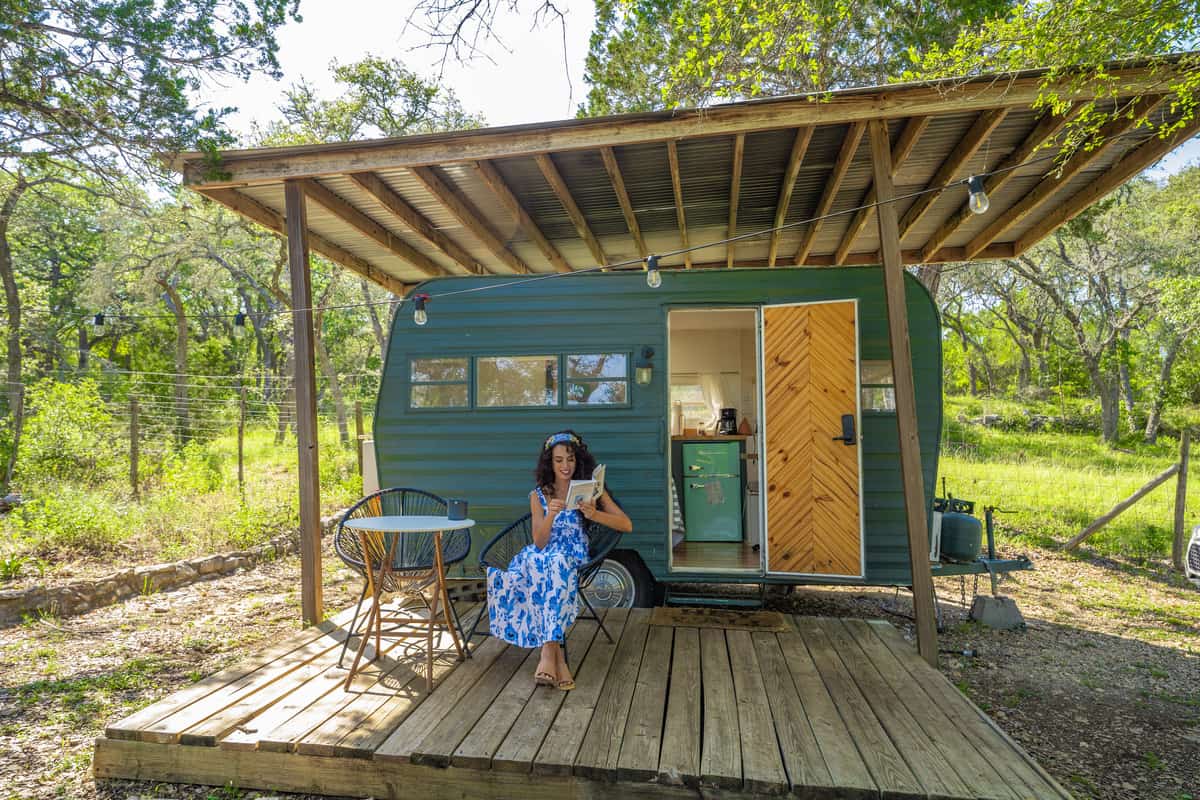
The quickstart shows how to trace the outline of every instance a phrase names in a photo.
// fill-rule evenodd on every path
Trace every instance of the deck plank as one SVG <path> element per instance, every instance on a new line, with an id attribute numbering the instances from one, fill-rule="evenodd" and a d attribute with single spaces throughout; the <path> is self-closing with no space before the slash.
<path id="1" fill-rule="evenodd" d="M 859 647 L 838 619 L 822 618 L 814 621 L 836 651 L 845 668 L 899 753 L 932 798 L 965 798 L 977 796 L 955 770 L 952 761 L 947 759 L 936 745 L 931 735 L 923 729 L 905 705 L 881 676 L 869 657 Z"/>
<path id="2" fill-rule="evenodd" d="M 590 721 L 580 743 L 572 772 L 578 776 L 601 780 L 614 780 L 620 752 L 621 735 L 627 721 L 649 631 L 649 609 L 633 609 L 623 635 L 619 643 L 608 674 L 590 717 Z"/>
<path id="3" fill-rule="evenodd" d="M 561 707 L 534 759 L 532 768 L 535 773 L 550 775 L 569 775 L 607 679 L 613 660 L 627 639 L 636 637 L 638 628 L 644 640 L 648 611 L 612 609 L 606 618 L 606 625 L 614 634 L 615 642 L 611 643 L 598 633 L 576 678 L 577 688 L 568 694 Z M 610 620 L 625 619 L 619 636 L 609 624 Z"/>
<path id="4" fill-rule="evenodd" d="M 819 673 L 835 702 L 836 706 L 884 798 L 925 798 L 927 794 L 890 739 L 845 667 L 832 644 L 815 619 L 798 617 L 796 621 Z"/>
<path id="5" fill-rule="evenodd" d="M 300 632 L 242 661 L 205 678 L 181 691 L 172 694 L 123 719 L 106 726 L 105 737 L 112 739 L 139 740 L 149 726 L 196 703 L 260 670 L 283 669 L 292 653 L 345 627 L 352 619 L 352 609 L 346 609 L 334 617 Z M 146 741 L 158 741 L 152 737 Z"/>
<path id="6" fill-rule="evenodd" d="M 537 753 L 569 693 L 563 692 L 534 693 L 492 756 L 491 769 L 508 772 L 529 772 Z M 568 656 L 577 685 L 583 686 L 585 671 L 607 670 L 607 662 L 593 665 L 591 657 L 593 647 L 600 648 L 595 642 L 604 642 L 610 650 L 616 646 L 608 644 L 595 620 L 577 621 L 568 635 Z M 619 640 L 626 618 L 625 611 L 615 614 L 600 609 L 599 613 L 603 615 L 606 627 L 615 640 Z"/>
<path id="7" fill-rule="evenodd" d="M 658 782 L 670 785 L 682 785 L 695 788 L 699 785 L 701 741 L 701 674 L 699 629 L 689 628 L 675 628 L 673 652 L 671 662 L 668 701 L 658 771 Z"/>
<path id="8" fill-rule="evenodd" d="M 236 725 L 233 730 L 218 734 L 219 739 L 215 744 L 226 749 L 257 749 L 263 738 L 327 694 L 340 686 L 339 678 L 344 682 L 344 673 L 338 672 L 336 664 L 332 664 L 309 678 L 276 702 Z M 184 744 L 196 744 L 201 743 L 189 738 L 196 734 L 190 731 L 184 733 L 180 741 Z M 203 730 L 198 728 L 192 731 Z"/>
<path id="9" fill-rule="evenodd" d="M 917 721 L 924 732 L 968 785 L 972 797 L 1000 800 L 1015 800 L 1018 796 L 990 763 L 986 754 L 980 753 L 970 738 L 955 732 L 946 714 L 871 630 L 866 621 L 846 619 L 841 623 L 893 692 Z"/>
<path id="10" fill-rule="evenodd" d="M 768 688 L 772 720 L 780 747 L 788 782 L 796 793 L 819 791 L 828 793 L 836 785 L 831 776 L 810 721 L 808 713 L 797 692 L 777 638 L 773 633 L 757 632 L 750 635 L 764 685 Z M 863 793 L 862 797 L 872 796 L 872 793 Z"/>
<path id="11" fill-rule="evenodd" d="M 884 621 L 870 620 L 868 625 L 911 674 L 915 683 L 923 687 L 964 735 L 970 736 L 980 750 L 991 754 L 989 761 L 1009 784 L 1022 798 L 1071 797 L 1044 769 L 940 673 L 917 656 L 912 647 L 893 626 Z"/>
<path id="12" fill-rule="evenodd" d="M 727 630 L 726 634 L 737 705 L 737 713 L 741 738 L 752 746 L 742 747 L 742 764 L 744 787 L 747 791 L 770 795 L 786 793 L 789 787 L 772 715 L 766 686 L 749 630 Z"/>
<path id="13" fill-rule="evenodd" d="M 703 627 L 700 632 L 703 711 L 702 744 L 700 777 L 702 786 L 726 789 L 742 789 L 742 752 L 735 691 L 724 630 Z"/>
<path id="14" fill-rule="evenodd" d="M 644 781 L 657 779 L 670 672 L 666 666 L 670 664 L 674 627 L 650 626 L 629 713 L 620 742 L 617 763 L 617 779 L 628 781 Z"/>
<path id="15" fill-rule="evenodd" d="M 510 646 L 498 639 L 491 638 L 474 653 L 473 657 L 458 665 L 434 691 L 414 710 L 401 723 L 375 750 L 373 758 L 378 760 L 408 762 L 413 750 L 441 721 L 488 671 L 495 659 L 506 653 Z"/>
<path id="16" fill-rule="evenodd" d="M 486 769 L 490 767 L 492 755 L 503 740 L 528 701 L 539 688 L 536 684 L 534 674 L 541 657 L 540 648 L 533 648 L 528 651 L 525 659 L 480 717 L 453 751 L 447 762 L 453 766 Z M 559 693 L 554 687 L 539 687 L 542 693 Z"/>

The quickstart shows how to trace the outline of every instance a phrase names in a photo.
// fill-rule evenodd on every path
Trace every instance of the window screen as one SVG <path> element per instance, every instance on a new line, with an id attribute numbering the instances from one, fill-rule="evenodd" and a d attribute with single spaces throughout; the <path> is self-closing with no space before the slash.
<path id="1" fill-rule="evenodd" d="M 599 353 L 591 354 L 567 355 L 566 360 L 566 397 L 568 405 L 623 405 L 628 403 L 628 355 L 623 353 Z"/>
<path id="2" fill-rule="evenodd" d="M 862 407 L 863 411 L 884 412 L 895 412 L 895 393 L 891 360 L 861 361 L 861 376 L 860 380 L 862 395 Z"/>
<path id="3" fill-rule="evenodd" d="M 476 359 L 476 405 L 480 407 L 511 407 L 558 406 L 558 355 L 539 356 L 480 357 Z"/>
<path id="4" fill-rule="evenodd" d="M 453 408 L 468 406 L 469 362 L 467 358 L 437 358 L 435 359 L 413 359 L 411 363 L 410 376 L 410 405 L 414 408 Z"/>

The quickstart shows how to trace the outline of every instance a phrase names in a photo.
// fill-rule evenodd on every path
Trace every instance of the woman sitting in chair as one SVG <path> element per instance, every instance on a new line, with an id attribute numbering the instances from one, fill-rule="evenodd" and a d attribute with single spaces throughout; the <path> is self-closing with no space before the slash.
<path id="1" fill-rule="evenodd" d="M 563 509 L 570 481 L 589 479 L 597 463 L 580 437 L 570 430 L 551 435 L 542 446 L 535 471 L 536 487 L 530 494 L 532 542 L 511 559 L 507 569 L 488 568 L 488 609 L 491 634 L 523 648 L 542 647 L 535 675 L 536 684 L 571 690 L 575 685 L 560 644 L 578 613 L 578 567 L 588 560 L 588 541 L 583 518 L 625 533 L 632 531 L 632 522 L 606 491 L 594 502 L 582 504 L 578 511 Z"/>

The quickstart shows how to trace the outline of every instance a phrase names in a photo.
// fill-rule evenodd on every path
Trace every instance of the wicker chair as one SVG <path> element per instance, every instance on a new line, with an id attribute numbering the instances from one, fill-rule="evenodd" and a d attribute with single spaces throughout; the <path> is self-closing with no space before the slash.
<path id="1" fill-rule="evenodd" d="M 410 488 L 388 488 L 365 497 L 349 509 L 339 522 L 333 540 L 335 550 L 340 559 L 363 578 L 363 586 L 338 662 L 341 668 L 351 637 L 356 635 L 360 611 L 368 593 L 367 566 L 358 534 L 345 528 L 346 521 L 365 517 L 399 515 L 419 515 L 442 516 L 446 514 L 447 504 L 444 499 L 428 492 Z M 434 558 L 434 534 L 406 534 L 397 543 L 391 571 L 381 590 L 384 594 L 396 592 L 409 576 L 426 574 L 432 569 Z M 471 539 L 469 528 L 442 533 L 443 564 L 447 567 L 463 561 L 470 551 Z M 456 608 L 450 606 L 456 625 L 461 629 Z"/>
<path id="2" fill-rule="evenodd" d="M 585 590 L 598 572 L 602 564 L 621 536 L 620 532 L 595 522 L 585 521 L 589 544 L 588 560 L 577 568 L 579 595 L 588 613 L 582 613 L 576 618 L 596 620 L 609 643 L 613 640 L 588 598 Z M 484 546 L 479 559 L 480 566 L 485 572 L 488 566 L 506 570 L 513 557 L 525 547 L 533 542 L 532 533 L 531 514 L 525 514 L 498 534 Z M 479 622 L 484 616 L 482 612 L 477 616 L 468 639 L 476 633 Z M 562 644 L 565 655 L 566 645 L 565 640 Z"/>

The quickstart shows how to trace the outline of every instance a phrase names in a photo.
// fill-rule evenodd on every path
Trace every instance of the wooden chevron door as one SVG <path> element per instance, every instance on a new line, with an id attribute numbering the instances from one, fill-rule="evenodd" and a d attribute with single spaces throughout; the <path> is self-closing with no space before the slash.
<path id="1" fill-rule="evenodd" d="M 765 424 L 767 561 L 769 572 L 862 577 L 863 571 L 860 490 L 857 305 L 854 300 L 822 303 L 763 307 L 762 345 Z M 849 415 L 853 426 L 851 442 L 843 441 L 843 415 Z"/>

